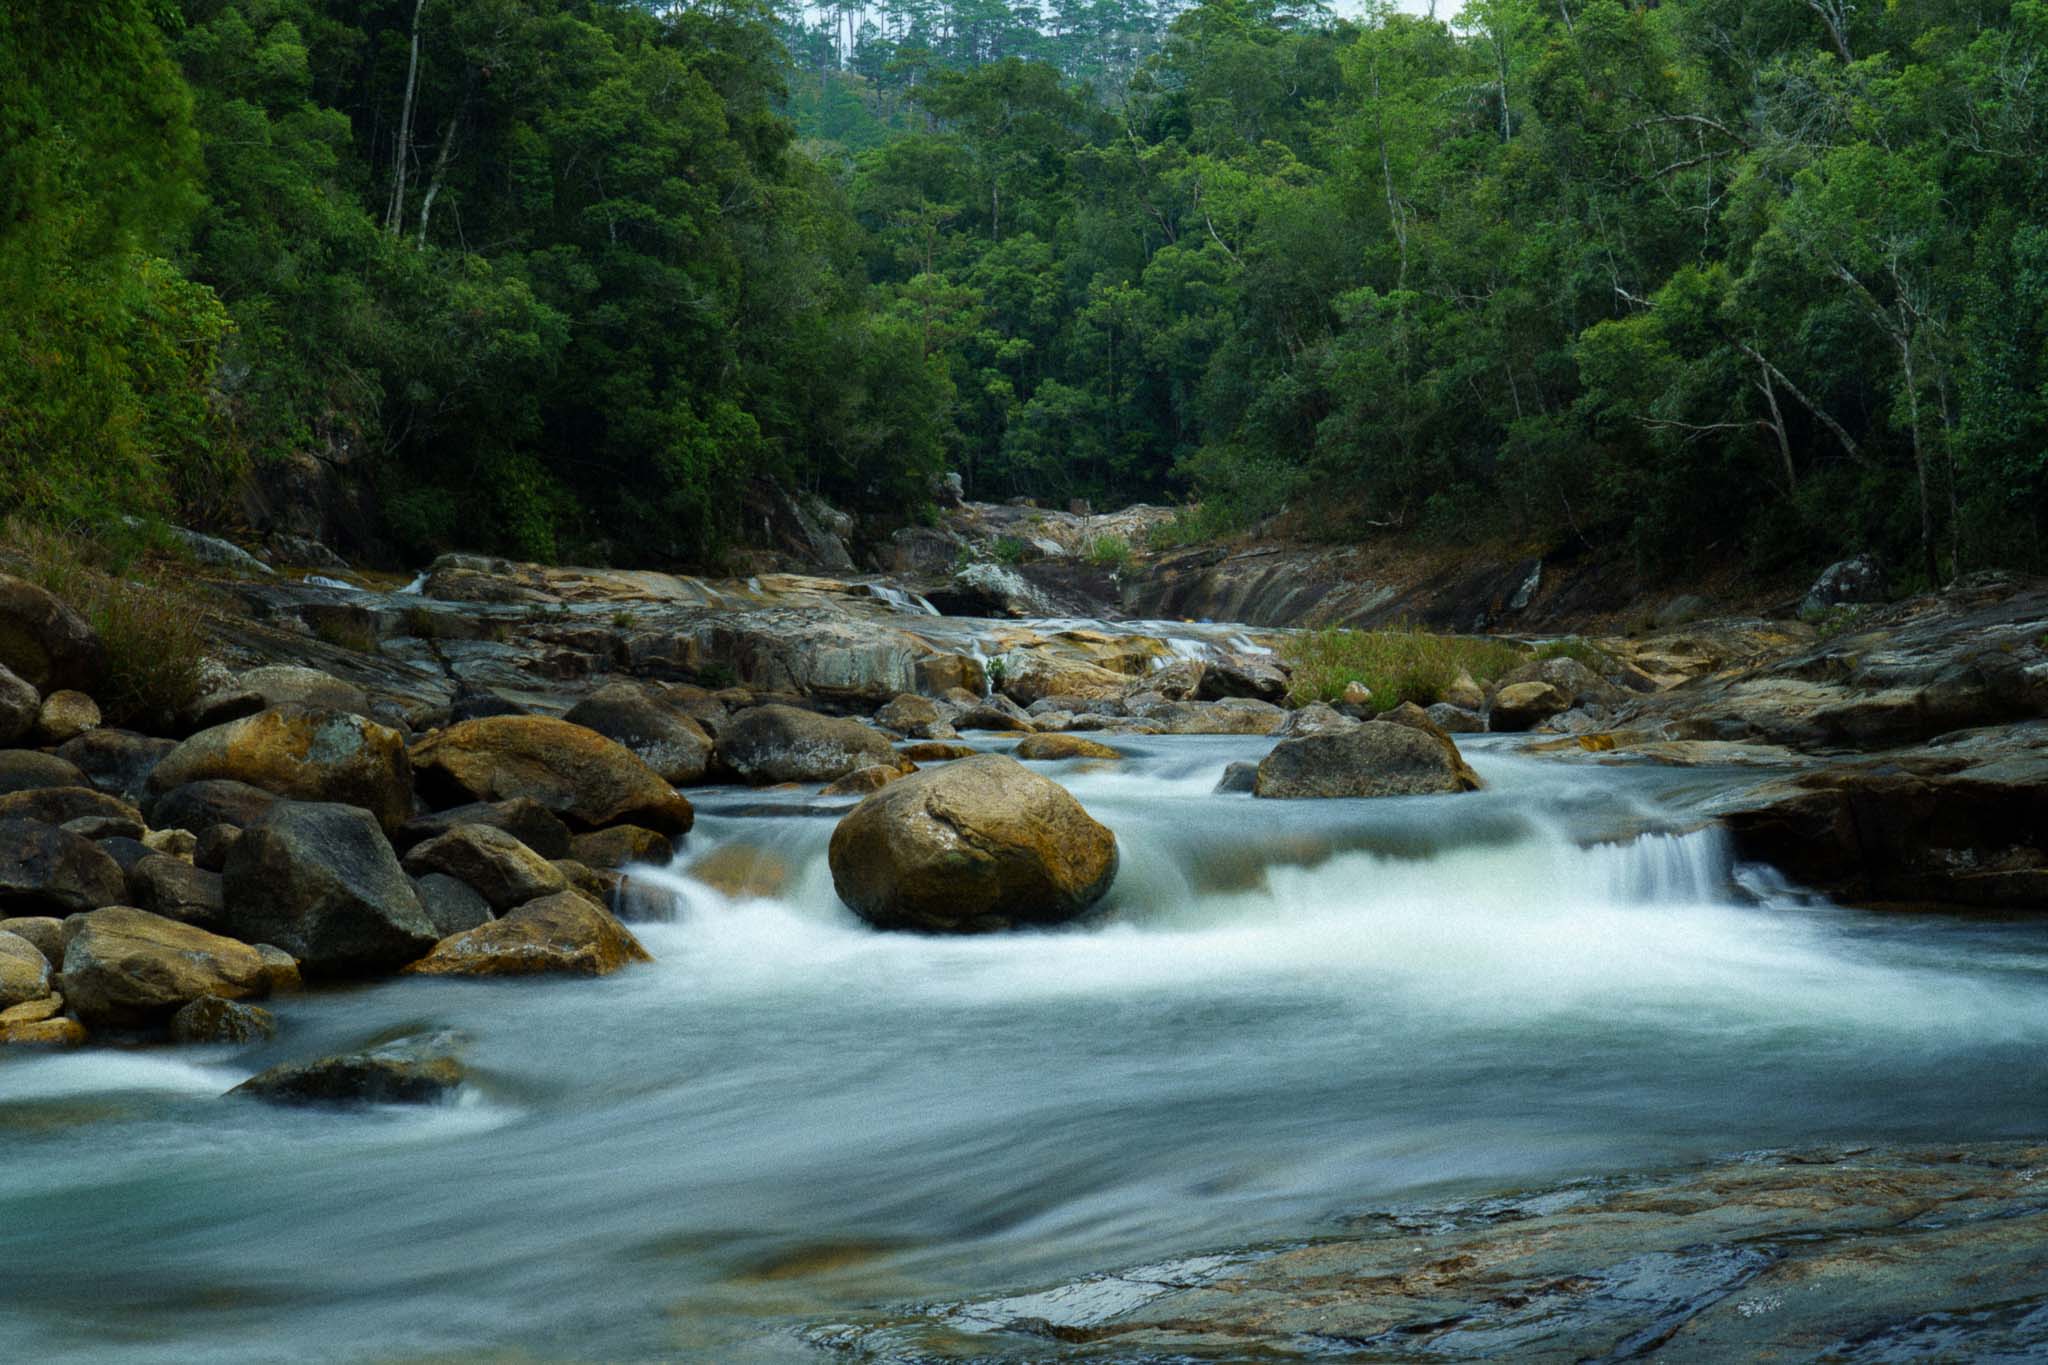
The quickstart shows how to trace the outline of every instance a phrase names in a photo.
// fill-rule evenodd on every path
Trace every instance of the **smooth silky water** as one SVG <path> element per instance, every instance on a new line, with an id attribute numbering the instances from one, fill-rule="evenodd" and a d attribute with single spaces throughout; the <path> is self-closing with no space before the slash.
<path id="1" fill-rule="evenodd" d="M 1333 1232 L 1361 1208 L 1666 1167 L 1751 1148 L 1836 1142 L 2039 1136 L 2048 1005 L 2048 949 L 2035 926 L 1847 912 L 1798 894 L 1766 870 L 1741 868 L 1686 812 L 1735 775 L 1543 762 L 1486 738 L 1464 746 L 1489 790 L 1459 797 L 1289 803 L 1210 794 L 1224 763 L 1264 752 L 1261 739 L 1120 738 L 1124 763 L 1050 767 L 1121 839 L 1122 873 L 1102 914 L 1066 930 L 956 940 L 875 934 L 836 903 L 824 855 L 838 803 L 790 794 L 708 790 L 678 868 L 727 843 L 788 874 L 777 896 L 732 899 L 676 871 L 660 875 L 674 918 L 635 927 L 660 962 L 596 982 L 391 982 L 276 1001 L 282 1038 L 260 1050 L 144 1048 L 0 1060 L 0 1360 L 819 1359 L 805 1334 L 868 1309 L 1025 1291 L 1147 1260 Z M 467 1033 L 475 1083 L 454 1106 L 345 1112 L 275 1108 L 220 1096 L 260 1067 L 430 1026 Z"/>

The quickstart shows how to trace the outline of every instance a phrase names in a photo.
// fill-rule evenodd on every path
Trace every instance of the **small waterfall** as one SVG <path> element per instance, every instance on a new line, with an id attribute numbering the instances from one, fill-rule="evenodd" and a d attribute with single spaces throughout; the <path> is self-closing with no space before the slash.
<path id="1" fill-rule="evenodd" d="M 422 594 L 429 577 L 428 572 L 422 570 L 413 580 L 403 587 L 397 590 L 397 595 L 418 595 Z"/>
<path id="2" fill-rule="evenodd" d="M 1610 900 L 1622 903 L 1718 903 L 1731 899 L 1733 860 L 1724 831 L 1713 826 L 1681 833 L 1647 833 L 1625 842 L 1598 844 L 1585 850 L 1587 860 Z"/>
<path id="3" fill-rule="evenodd" d="M 896 610 L 907 614 L 937 616 L 941 614 L 937 608 L 921 595 L 888 584 L 872 583 L 866 586 L 871 596 Z"/>

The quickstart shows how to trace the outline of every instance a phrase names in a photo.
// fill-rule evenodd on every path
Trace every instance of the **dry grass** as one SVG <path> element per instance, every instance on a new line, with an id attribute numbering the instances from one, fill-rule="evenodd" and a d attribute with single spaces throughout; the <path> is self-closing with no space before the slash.
<path id="1" fill-rule="evenodd" d="M 1283 657 L 1293 670 L 1291 697 L 1297 704 L 1338 700 L 1349 682 L 1361 682 L 1373 692 L 1372 708 L 1383 712 L 1409 700 L 1425 707 L 1439 700 L 1462 669 L 1483 686 L 1529 661 L 1529 654 L 1517 646 L 1491 639 L 1437 634 L 1410 628 L 1369 631 L 1331 628 L 1299 634 L 1283 649 Z"/>
<path id="2" fill-rule="evenodd" d="M 209 604 L 172 566 L 148 555 L 133 558 L 88 539 L 13 519 L 0 528 L 0 556 L 8 569 L 39 585 L 79 612 L 97 630 L 107 653 L 108 673 L 94 699 L 110 724 L 143 726 L 173 718 L 196 701 L 202 685 L 201 663 L 207 644 L 204 623 Z"/>

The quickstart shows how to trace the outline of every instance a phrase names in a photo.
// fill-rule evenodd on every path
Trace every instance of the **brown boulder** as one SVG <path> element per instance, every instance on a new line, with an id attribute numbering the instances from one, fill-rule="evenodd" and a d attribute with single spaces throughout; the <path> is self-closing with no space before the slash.
<path id="1" fill-rule="evenodd" d="M 150 775 L 149 790 L 160 794 L 202 780 L 234 780 L 289 799 L 350 805 L 370 810 L 386 829 L 396 829 L 412 814 L 412 770 L 402 734 L 349 712 L 288 704 L 213 727 L 190 737 L 160 761 Z"/>
<path id="2" fill-rule="evenodd" d="M 847 906 L 876 927 L 945 932 L 974 932 L 1067 921 L 1088 910 L 1108 889 L 1119 865 L 1116 839 L 1063 788 L 1004 755 L 983 754 L 902 779 L 863 801 L 834 829 L 829 854 L 835 889 Z"/>
<path id="3" fill-rule="evenodd" d="M 0 1009 L 7 1009 L 51 995 L 50 961 L 36 944 L 13 933 L 0 932 Z"/>
<path id="4" fill-rule="evenodd" d="M 512 836 L 488 825 L 462 826 L 413 848 L 403 859 L 404 870 L 416 878 L 439 872 L 472 886 L 496 910 L 501 912 L 524 902 L 561 891 L 566 885 L 562 873 L 544 858 Z"/>
<path id="5" fill-rule="evenodd" d="M 497 977 L 557 973 L 604 976 L 632 963 L 653 961 L 637 939 L 613 916 L 581 892 L 563 891 L 519 906 L 504 917 L 441 941 L 428 955 L 404 969 L 409 974 Z"/>
<path id="6" fill-rule="evenodd" d="M 590 868 L 615 869 L 634 864 L 666 865 L 674 856 L 674 845 L 666 835 L 636 826 L 623 825 L 573 837 L 569 856 Z"/>
<path id="7" fill-rule="evenodd" d="M 423 790 L 447 799 L 490 802 L 530 797 L 575 828 L 592 829 L 620 823 L 636 824 L 670 834 L 687 833 L 694 819 L 691 805 L 631 750 L 583 726 L 541 716 L 491 716 L 463 722 L 421 740 L 412 753 Z"/>
<path id="8" fill-rule="evenodd" d="M 270 984 L 263 962 L 249 945 L 129 907 L 113 907 L 88 913 L 67 946 L 63 966 L 63 992 L 70 1008 L 89 1025 L 131 1026 L 161 1021 L 192 1000 L 209 995 L 237 999 L 265 994 Z"/>
<path id="9" fill-rule="evenodd" d="M 908 745 L 898 751 L 902 757 L 918 764 L 948 761 L 969 757 L 980 751 L 965 743 L 938 741 L 925 741 Z"/>
<path id="10" fill-rule="evenodd" d="M 1043 733 L 1028 736 L 1020 742 L 1012 752 L 1017 759 L 1031 761 L 1057 761 L 1075 759 L 1119 759 L 1124 756 L 1120 751 L 1102 743 L 1067 734 Z"/>
<path id="11" fill-rule="evenodd" d="M 0 795 L 0 819 L 30 819 L 61 826 L 82 819 L 103 819 L 138 825 L 143 823 L 141 812 L 126 802 L 88 787 L 67 786 L 25 790 Z"/>
<path id="12" fill-rule="evenodd" d="M 866 795 L 878 790 L 905 775 L 902 769 L 893 765 L 871 765 L 853 771 L 821 788 L 820 796 Z"/>
<path id="13" fill-rule="evenodd" d="M 35 733 L 38 742 L 47 746 L 60 745 L 99 727 L 102 722 L 101 711 L 91 697 L 74 690 L 58 690 L 44 698 L 38 710 Z"/>
<path id="14" fill-rule="evenodd" d="M 1495 694 L 1488 716 L 1489 729 L 1498 732 L 1516 732 L 1529 730 L 1570 708 L 1571 700 L 1554 685 L 1541 681 L 1525 681 L 1504 686 Z"/>

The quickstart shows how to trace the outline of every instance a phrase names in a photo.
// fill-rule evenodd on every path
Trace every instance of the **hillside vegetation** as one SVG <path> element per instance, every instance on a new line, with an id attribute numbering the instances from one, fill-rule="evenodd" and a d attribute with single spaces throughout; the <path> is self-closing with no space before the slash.
<path id="1" fill-rule="evenodd" d="M 1913 585 L 1977 566 L 2042 564 L 2048 418 L 2048 4 L 1479 0 L 1447 24 L 1372 5 L 1354 18 L 1273 3 L 982 5 L 926 0 L 816 11 L 608 0 L 54 0 L 0 19 L 0 495 L 39 517 L 85 520 L 131 511 L 227 521 L 244 470 L 295 452 L 346 450 L 370 471 L 390 538 L 413 553 L 458 546 L 617 562 L 705 562 L 740 534 L 746 490 L 770 481 L 889 519 L 913 516 L 935 472 L 956 467 L 977 497 L 1199 498 L 1188 534 L 1217 534 L 1306 501 L 1329 537 L 1527 535 L 1626 548 L 1652 573 L 1739 558 L 1766 570 L 1874 548 Z"/>

